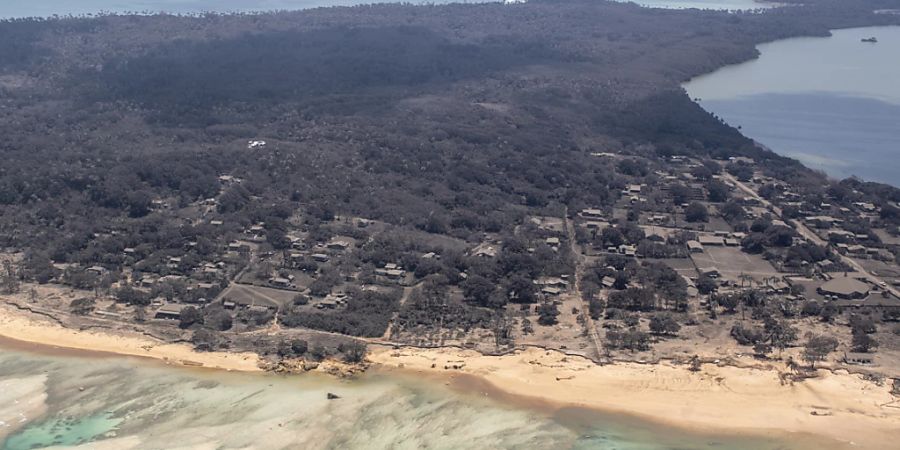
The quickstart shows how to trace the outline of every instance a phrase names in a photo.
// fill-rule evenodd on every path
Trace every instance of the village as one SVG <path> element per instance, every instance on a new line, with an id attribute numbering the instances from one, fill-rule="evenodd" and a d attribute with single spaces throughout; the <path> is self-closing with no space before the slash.
<path id="1" fill-rule="evenodd" d="M 243 181 L 237 176 L 222 173 L 220 195 L 177 207 L 175 199 L 154 198 L 152 208 L 192 232 L 173 237 L 175 245 L 138 242 L 115 228 L 97 238 L 108 248 L 118 246 L 103 263 L 86 267 L 54 263 L 29 280 L 21 254 L 8 256 L 5 273 L 6 300 L 28 310 L 54 316 L 69 327 L 101 322 L 113 327 L 142 327 L 163 340 L 189 340 L 201 349 L 229 348 L 256 351 L 274 358 L 307 353 L 310 342 L 325 342 L 316 351 L 320 358 L 344 342 L 401 344 L 427 347 L 458 346 L 492 354 L 526 345 L 559 350 L 601 361 L 619 359 L 644 361 L 752 354 L 764 358 L 800 344 L 806 334 L 846 336 L 830 350 L 832 362 L 882 368 L 895 377 L 900 357 L 897 321 L 900 317 L 900 272 L 894 259 L 900 244 L 897 230 L 881 228 L 880 209 L 870 202 L 825 198 L 810 202 L 789 185 L 762 174 L 747 157 L 713 162 L 675 156 L 648 164 L 658 170 L 630 178 L 610 201 L 573 209 L 563 205 L 521 210 L 519 223 L 513 229 L 468 234 L 465 239 L 430 230 L 403 228 L 378 220 L 273 205 L 268 220 L 235 219 L 226 206 Z M 606 152 L 592 156 L 627 173 L 635 157 Z M 265 148 L 264 141 L 251 141 L 247 149 Z M 770 330 L 787 327 L 787 338 Z"/>

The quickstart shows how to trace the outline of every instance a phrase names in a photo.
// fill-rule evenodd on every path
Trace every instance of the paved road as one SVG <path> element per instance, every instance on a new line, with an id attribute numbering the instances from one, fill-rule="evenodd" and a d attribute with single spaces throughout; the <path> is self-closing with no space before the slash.
<path id="1" fill-rule="evenodd" d="M 889 292 L 900 300 L 900 292 L 884 280 L 874 275 L 868 271 L 858 262 L 854 259 L 838 253 L 842 261 L 861 274 L 875 285 Z M 762 197 L 755 191 L 745 184 L 726 172 L 723 172 L 723 177 L 745 192 L 749 195 L 758 200 L 778 216 L 783 218 L 781 209 Z M 825 248 L 829 244 L 822 239 L 805 225 L 799 221 L 791 219 L 785 221 L 792 224 L 800 235 L 809 241 Z"/>

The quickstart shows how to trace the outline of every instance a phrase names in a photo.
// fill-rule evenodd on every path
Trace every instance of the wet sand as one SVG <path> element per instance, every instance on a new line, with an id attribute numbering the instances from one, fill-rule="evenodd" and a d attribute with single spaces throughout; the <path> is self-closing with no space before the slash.
<path id="1" fill-rule="evenodd" d="M 893 443 L 900 439 L 900 406 L 891 395 L 889 383 L 879 386 L 847 373 L 823 372 L 819 378 L 793 384 L 782 384 L 778 370 L 706 365 L 697 374 L 670 364 L 646 364 L 624 363 L 602 366 L 583 358 L 531 347 L 506 356 L 488 356 L 459 348 L 417 349 L 371 345 L 369 359 L 379 370 L 428 377 L 462 392 L 476 392 L 507 404 L 557 413 L 577 411 L 569 417 L 584 416 L 588 410 L 609 416 L 618 415 L 675 427 L 690 432 L 715 435 L 780 436 L 787 434 L 815 444 L 814 448 L 894 448 Z M 12 340 L 0 344 L 27 351 L 43 350 L 65 355 L 92 356 L 122 355 L 157 359 L 172 364 L 195 368 L 197 362 L 208 368 L 250 372 L 260 372 L 258 355 L 220 352 L 200 353 L 185 345 L 161 344 L 139 335 L 113 335 L 68 329 L 4 305 L 0 307 L 0 335 Z"/>
<path id="2" fill-rule="evenodd" d="M 893 448 L 900 436 L 900 406 L 891 395 L 888 386 L 877 386 L 852 374 L 823 372 L 820 377 L 799 383 L 782 385 L 777 370 L 750 369 L 706 364 L 699 373 L 665 363 L 652 365 L 627 363 L 599 366 L 583 358 L 532 348 L 504 356 L 487 356 L 461 349 L 384 349 L 372 351 L 370 359 L 384 367 L 407 372 L 455 376 L 459 388 L 483 391 L 489 395 L 514 396 L 531 399 L 533 407 L 558 408 L 574 407 L 627 415 L 700 433 L 751 435 L 789 435 L 814 443 L 810 448 Z"/>
<path id="3" fill-rule="evenodd" d="M 97 356 L 110 354 L 159 359 L 169 364 L 237 371 L 260 371 L 258 355 L 250 353 L 210 352 L 197 352 L 187 344 L 165 344 L 137 334 L 113 334 L 69 329 L 34 315 L 29 315 L 7 305 L 0 305 L 0 337 L 13 341 L 7 344 L 25 350 L 34 351 L 34 345 L 49 347 L 45 352 L 55 347 L 65 352 L 79 351 L 93 353 Z"/>

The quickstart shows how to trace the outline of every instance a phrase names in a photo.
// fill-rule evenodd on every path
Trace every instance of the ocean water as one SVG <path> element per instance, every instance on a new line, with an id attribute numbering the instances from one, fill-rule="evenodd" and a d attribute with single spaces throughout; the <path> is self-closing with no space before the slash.
<path id="1" fill-rule="evenodd" d="M 45 17 L 56 15 L 81 15 L 105 12 L 122 13 L 126 12 L 145 13 L 164 12 L 174 14 L 190 14 L 208 12 L 217 12 L 221 13 L 284 10 L 296 10 L 330 6 L 349 6 L 353 5 L 396 2 L 396 0 L 31 0 L 1 0 L 0 5 L 0 18 Z M 478 0 L 409 0 L 404 3 L 426 3 L 431 4 L 454 3 L 478 3 Z"/>
<path id="2" fill-rule="evenodd" d="M 440 381 L 377 372 L 349 382 L 318 375 L 289 376 L 232 373 L 167 367 L 155 362 L 125 358 L 84 356 L 72 357 L 0 349 L 0 450 L 19 450 L 37 448 L 121 449 L 186 449 L 243 448 L 266 449 L 458 449 L 462 448 L 519 449 L 790 449 L 818 448 L 811 443 L 688 434 L 638 420 L 575 409 L 553 410 L 507 399 L 501 400 L 478 385 L 447 387 Z M 325 399 L 328 391 L 341 396 L 336 400 Z"/>
<path id="3" fill-rule="evenodd" d="M 749 10 L 771 8 L 777 6 L 777 3 L 767 2 L 760 2 L 753 0 L 616 0 L 614 1 L 631 2 L 636 3 L 643 6 L 654 8 L 677 9 L 704 9 L 733 11 L 738 10 Z"/>
<path id="4" fill-rule="evenodd" d="M 866 179 L 900 186 L 900 53 L 900 27 L 868 27 L 833 31 L 832 37 L 791 39 L 759 45 L 760 57 L 753 61 L 724 68 L 686 83 L 684 87 L 693 98 L 698 98 L 701 105 L 750 137 L 779 153 L 796 158 L 839 179 L 853 175 Z M 877 37 L 878 43 L 863 43 L 862 38 Z"/>
<path id="5" fill-rule="evenodd" d="M 77 15 L 94 14 L 102 12 L 164 12 L 176 14 L 186 14 L 208 12 L 241 12 L 304 9 L 329 6 L 348 6 L 364 4 L 400 2 L 396 0 L 34 0 L 30 1 L 10 0 L 1 0 L 0 5 L 0 18 L 45 17 L 56 15 Z M 683 9 L 688 8 L 730 10 L 744 10 L 771 7 L 772 4 L 760 3 L 754 0 L 637 0 L 633 2 L 644 6 L 658 8 Z M 438 4 L 449 3 L 476 3 L 501 0 L 405 0 L 404 3 Z"/>

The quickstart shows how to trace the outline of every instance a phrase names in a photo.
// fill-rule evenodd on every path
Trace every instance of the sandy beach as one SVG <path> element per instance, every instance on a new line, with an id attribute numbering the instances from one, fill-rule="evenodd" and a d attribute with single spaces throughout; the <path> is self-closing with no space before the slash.
<path id="1" fill-rule="evenodd" d="M 609 413 L 619 413 L 696 432 L 731 434 L 803 433 L 815 440 L 826 439 L 824 448 L 892 448 L 900 438 L 900 403 L 890 393 L 890 383 L 880 386 L 849 373 L 821 371 L 821 377 L 791 384 L 782 383 L 777 368 L 761 369 L 705 364 L 699 373 L 667 363 L 655 364 L 620 363 L 600 366 L 584 358 L 531 347 L 505 356 L 486 356 L 474 351 L 453 348 L 431 349 L 404 348 L 370 345 L 369 361 L 381 369 L 431 376 L 462 389 L 474 389 L 550 408 L 583 407 Z M 108 334 L 68 329 L 2 304 L 0 308 L 0 337 L 49 348 L 153 358 L 175 365 L 253 372 L 260 371 L 258 356 L 250 353 L 198 352 L 184 344 L 163 344 L 136 334 Z"/>
<path id="2" fill-rule="evenodd" d="M 35 315 L 28 315 L 8 305 L 0 305 L 0 337 L 22 342 L 50 347 L 158 359 L 170 364 L 226 370 L 245 371 L 261 371 L 258 354 L 250 353 L 210 352 L 198 352 L 186 344 L 164 344 L 136 334 L 113 334 L 88 331 L 82 331 L 66 328 Z"/>
<path id="3" fill-rule="evenodd" d="M 576 406 L 626 414 L 697 432 L 750 434 L 779 433 L 804 433 L 813 438 L 827 438 L 823 445 L 836 448 L 894 448 L 900 437 L 900 404 L 891 396 L 889 384 L 878 386 L 856 375 L 823 371 L 820 377 L 791 385 L 782 385 L 778 370 L 762 370 L 705 364 L 697 374 L 684 367 L 662 364 L 652 365 L 629 363 L 599 366 L 586 359 L 557 352 L 531 348 L 504 356 L 487 356 L 461 349 L 383 349 L 372 350 L 369 359 L 384 367 L 427 374 L 464 374 L 481 378 L 503 393 L 530 398 L 563 407 Z"/>

